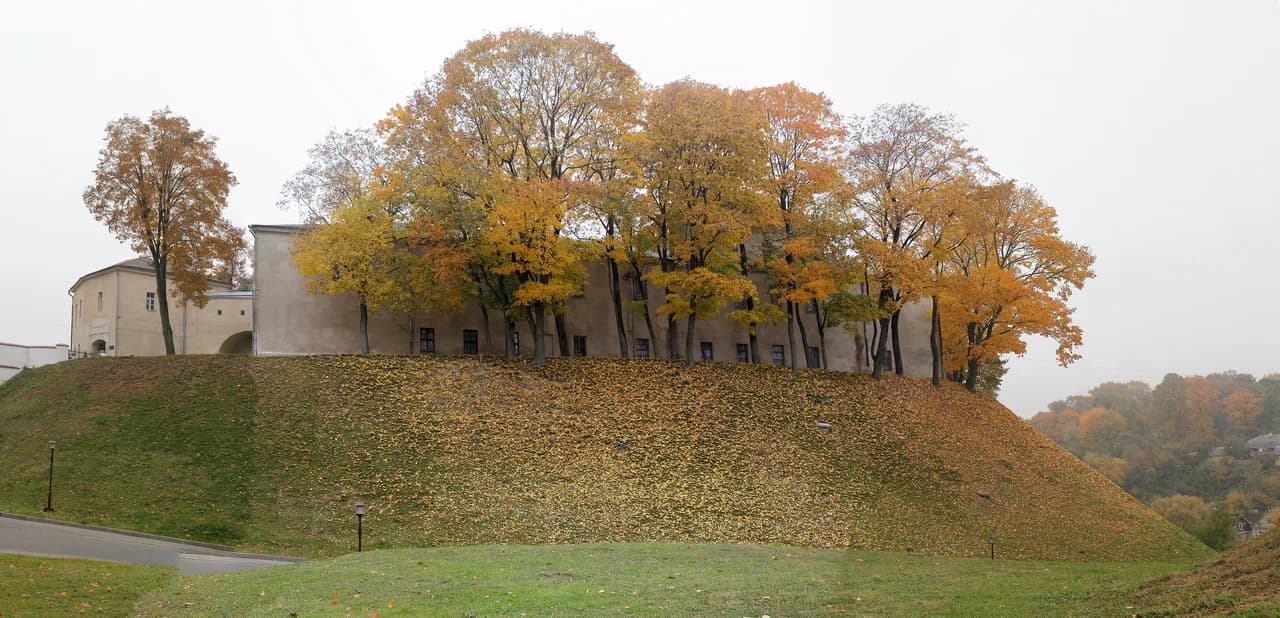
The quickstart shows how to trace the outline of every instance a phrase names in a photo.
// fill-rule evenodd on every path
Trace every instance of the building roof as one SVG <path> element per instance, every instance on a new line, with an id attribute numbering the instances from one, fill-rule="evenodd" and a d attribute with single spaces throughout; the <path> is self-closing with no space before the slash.
<path id="1" fill-rule="evenodd" d="M 117 263 L 91 272 L 81 276 L 77 280 L 68 290 L 69 293 L 74 292 L 84 280 L 102 274 L 118 270 L 125 270 L 147 274 L 153 274 L 155 269 L 153 260 L 147 257 L 134 257 Z M 208 281 L 230 287 L 230 282 L 210 278 Z"/>
<path id="2" fill-rule="evenodd" d="M 251 233 L 255 235 L 259 232 L 292 233 L 313 228 L 316 225 L 310 224 L 254 224 L 247 226 Z"/>
<path id="3" fill-rule="evenodd" d="M 1251 449 L 1272 449 L 1280 446 L 1280 437 L 1273 433 L 1269 433 L 1254 437 L 1246 442 L 1246 446 Z"/>

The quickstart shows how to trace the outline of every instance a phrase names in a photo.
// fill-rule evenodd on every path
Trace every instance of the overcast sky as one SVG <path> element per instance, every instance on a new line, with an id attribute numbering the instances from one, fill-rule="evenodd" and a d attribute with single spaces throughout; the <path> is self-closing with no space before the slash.
<path id="1" fill-rule="evenodd" d="M 1280 371 L 1280 278 L 1276 274 L 1280 219 L 1280 9 L 1277 0 L 1118 2 L 916 2 L 620 3 L 453 2 L 448 9 L 426 2 L 26 2 L 2 0 L 0 27 L 0 341 L 43 345 L 68 340 L 70 304 L 67 289 L 79 275 L 132 256 L 86 210 L 82 202 L 107 122 L 127 113 L 142 116 L 166 105 L 219 139 L 219 153 L 239 178 L 227 214 L 237 225 L 293 221 L 275 207 L 282 182 L 305 163 L 305 150 L 331 129 L 368 126 L 405 97 L 468 39 L 513 27 L 595 32 L 648 82 L 657 84 L 687 76 L 731 87 L 753 87 L 791 80 L 829 95 L 843 114 L 864 114 L 878 104 L 910 101 L 955 115 L 967 125 L 967 137 L 1003 175 L 1035 185 L 1057 209 L 1064 236 L 1094 249 L 1097 275 L 1074 300 L 1085 335 L 1084 359 L 1068 369 L 1056 367 L 1052 343 L 1034 342 L 1025 357 L 1012 360 L 1000 399 L 1024 417 L 1041 410 L 1049 402 L 1109 380 L 1158 381 L 1167 371 L 1188 374 L 1234 369 L 1260 375 Z"/>

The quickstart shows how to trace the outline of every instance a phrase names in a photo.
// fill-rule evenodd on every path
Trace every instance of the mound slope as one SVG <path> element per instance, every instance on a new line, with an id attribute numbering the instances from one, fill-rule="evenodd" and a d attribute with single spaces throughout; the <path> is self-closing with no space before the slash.
<path id="1" fill-rule="evenodd" d="M 1229 615 L 1272 616 L 1280 615 L 1280 529 L 1276 529 L 1251 542 L 1246 543 L 1217 558 L 1202 568 L 1189 573 L 1170 576 L 1148 584 L 1140 591 L 1137 605 L 1149 608 L 1141 613 L 1145 616 L 1206 616 Z"/>
<path id="2" fill-rule="evenodd" d="M 1208 551 L 996 403 L 952 386 L 934 390 L 926 381 L 892 378 L 879 383 L 842 373 L 714 363 L 689 368 L 658 361 L 558 358 L 543 370 L 491 358 L 383 357 L 85 359 L 30 371 L 0 390 L 0 509 L 38 511 L 47 463 L 44 439 L 60 441 L 60 517 L 212 538 L 255 549 L 324 555 L 349 551 L 353 502 L 369 502 L 367 546 L 607 541 L 745 542 L 984 555 L 992 536 L 1002 557 L 1173 561 L 1203 557 Z"/>

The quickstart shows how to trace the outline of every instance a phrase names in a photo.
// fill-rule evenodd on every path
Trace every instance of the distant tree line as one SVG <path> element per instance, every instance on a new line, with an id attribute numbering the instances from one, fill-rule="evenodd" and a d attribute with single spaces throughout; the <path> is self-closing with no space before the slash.
<path id="1" fill-rule="evenodd" d="M 750 361 L 762 362 L 754 333 L 760 324 L 786 324 L 793 366 L 825 367 L 828 329 L 871 326 L 863 353 L 878 378 L 891 357 L 895 373 L 903 373 L 899 328 L 902 306 L 917 301 L 930 304 L 934 382 L 952 378 L 973 389 L 995 390 L 1002 372 L 1001 355 L 1023 352 L 1026 334 L 1055 339 L 1060 363 L 1072 363 L 1082 339 L 1067 300 L 1093 273 L 1089 249 L 1061 239 L 1054 210 L 1033 188 L 999 176 L 964 139 L 957 120 L 913 104 L 885 105 L 864 117 L 842 118 L 827 97 L 791 83 L 739 91 L 687 79 L 648 87 L 609 45 L 593 36 L 513 30 L 471 41 L 371 129 L 332 133 L 310 151 L 310 161 L 283 189 L 281 203 L 317 225 L 295 245 L 295 262 L 316 293 L 357 295 L 364 351 L 368 311 L 456 311 L 473 300 L 484 315 L 486 349 L 493 349 L 488 316 L 502 316 L 508 342 L 517 321 L 527 322 L 534 336 L 534 363 L 545 363 L 547 338 L 568 355 L 565 302 L 583 289 L 588 261 L 605 264 L 622 358 L 632 349 L 623 326 L 626 313 L 643 315 L 650 340 L 657 342 L 655 321 L 665 321 L 667 338 L 659 354 L 692 363 L 696 328 L 728 307 L 750 340 Z M 642 283 L 637 301 L 619 291 L 626 274 Z M 762 298 L 747 274 L 767 272 L 770 296 Z M 795 353 L 797 342 L 820 349 L 817 360 Z M 816 333 L 799 319 L 806 311 L 816 317 Z"/>
<path id="2" fill-rule="evenodd" d="M 1252 456 L 1246 444 L 1249 439 L 1280 430 L 1280 373 L 1257 379 L 1248 374 L 1228 372 L 1199 376 L 1167 375 L 1153 388 L 1143 382 L 1103 383 L 1086 394 L 1051 403 L 1048 411 L 1035 415 L 1030 422 L 1042 432 L 1111 478 L 1119 486 L 1218 548 L 1230 543 L 1232 535 L 1224 531 L 1234 524 L 1236 515 L 1258 516 L 1280 505 L 1280 468 L 1275 455 Z"/>

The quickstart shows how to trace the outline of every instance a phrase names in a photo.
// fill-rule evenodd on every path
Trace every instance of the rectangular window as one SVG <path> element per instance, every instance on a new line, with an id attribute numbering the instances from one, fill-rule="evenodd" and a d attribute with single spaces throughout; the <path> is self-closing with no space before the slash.
<path id="1" fill-rule="evenodd" d="M 805 313 L 811 314 L 816 313 L 816 305 L 812 302 L 808 302 L 804 304 L 805 310 L 804 308 Z"/>
<path id="2" fill-rule="evenodd" d="M 785 357 L 784 346 L 780 345 L 772 345 L 772 363 L 778 366 L 785 366 Z"/>
<path id="3" fill-rule="evenodd" d="M 893 371 L 894 369 L 893 355 L 892 350 L 886 350 L 884 362 L 882 366 L 882 370 L 889 371 Z"/>
<path id="4" fill-rule="evenodd" d="M 581 335 L 575 335 L 573 339 L 573 352 L 574 356 L 587 356 L 587 350 L 586 343 L 587 345 L 586 337 Z"/>
<path id="5" fill-rule="evenodd" d="M 713 346 L 712 342 L 703 341 L 700 345 L 701 359 L 705 362 L 714 360 L 713 350 Z"/>
<path id="6" fill-rule="evenodd" d="M 478 354 L 478 331 L 470 329 L 464 329 L 463 334 L 463 354 Z"/>
<path id="7" fill-rule="evenodd" d="M 815 368 L 820 367 L 820 353 L 818 347 L 808 347 L 806 350 L 806 356 L 807 366 Z"/>
<path id="8" fill-rule="evenodd" d="M 145 301 L 146 311 L 156 311 L 156 294 L 153 292 L 147 292 Z M 101 306 L 101 298 L 99 303 Z M 221 313 L 219 310 L 219 316 Z"/>
<path id="9" fill-rule="evenodd" d="M 97 310 L 100 311 L 103 309 L 103 292 L 99 291 L 97 294 Z"/>
<path id="10" fill-rule="evenodd" d="M 511 350 L 513 356 L 520 356 L 520 336 L 519 332 L 513 330 L 511 336 Z"/>
<path id="11" fill-rule="evenodd" d="M 738 343 L 740 344 L 736 344 L 736 362 L 749 362 L 749 351 L 748 344 Z"/>
<path id="12" fill-rule="evenodd" d="M 436 350 L 435 333 L 434 328 L 420 328 L 420 353 L 434 353 Z"/>
<path id="13" fill-rule="evenodd" d="M 649 340 L 646 338 L 637 338 L 635 342 L 635 356 L 638 358 L 642 358 L 646 359 L 650 357 L 649 346 Z"/>
<path id="14" fill-rule="evenodd" d="M 633 279 L 633 300 L 644 300 L 645 296 L 645 282 L 641 279 Z"/>

